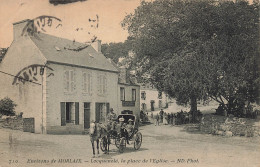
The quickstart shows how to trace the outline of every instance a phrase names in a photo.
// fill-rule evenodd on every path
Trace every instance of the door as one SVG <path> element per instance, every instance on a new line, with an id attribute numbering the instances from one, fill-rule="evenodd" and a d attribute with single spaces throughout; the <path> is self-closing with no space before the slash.
<path id="1" fill-rule="evenodd" d="M 155 103 L 152 99 L 151 101 L 151 111 L 154 111 L 154 103 Z"/>
<path id="2" fill-rule="evenodd" d="M 85 129 L 90 128 L 90 103 L 86 103 L 88 102 L 84 103 L 84 127 Z"/>

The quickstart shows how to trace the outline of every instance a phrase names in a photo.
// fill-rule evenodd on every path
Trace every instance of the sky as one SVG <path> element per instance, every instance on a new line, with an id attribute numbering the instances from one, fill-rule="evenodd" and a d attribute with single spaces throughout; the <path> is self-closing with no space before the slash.
<path id="1" fill-rule="evenodd" d="M 46 33 L 81 42 L 89 41 L 94 35 L 103 43 L 116 42 L 123 42 L 128 37 L 128 32 L 121 27 L 121 22 L 128 13 L 133 13 L 135 8 L 139 6 L 141 0 L 91 0 L 63 5 L 57 5 L 55 6 L 49 3 L 49 0 L 0 0 L 0 48 L 9 47 L 13 39 L 13 23 L 16 22 L 27 19 L 33 19 L 39 16 L 43 15 L 56 16 L 62 20 L 62 27 L 49 29 Z M 99 24 L 97 29 L 96 27 L 96 22 L 89 22 L 89 19 L 93 20 L 97 20 L 97 14 L 99 19 Z"/>

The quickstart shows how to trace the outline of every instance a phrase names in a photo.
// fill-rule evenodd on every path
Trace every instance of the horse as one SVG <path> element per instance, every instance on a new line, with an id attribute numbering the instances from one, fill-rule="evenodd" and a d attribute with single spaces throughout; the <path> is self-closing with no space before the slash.
<path id="1" fill-rule="evenodd" d="M 92 146 L 93 152 L 93 157 L 95 157 L 95 142 L 96 140 L 97 148 L 97 153 L 99 156 L 99 140 L 102 139 L 102 143 L 101 143 L 103 147 L 103 151 L 105 151 L 105 153 L 109 153 L 110 138 L 109 136 L 110 126 L 108 125 L 106 126 L 100 123 L 98 123 L 92 122 L 90 125 L 90 138 Z"/>
<path id="2" fill-rule="evenodd" d="M 93 122 L 90 124 L 90 131 L 89 129 L 90 136 L 90 140 L 92 145 L 93 155 L 93 159 L 95 156 L 95 144 L 94 144 L 96 140 L 97 148 L 97 153 L 99 156 L 99 140 L 101 137 L 100 129 L 97 123 Z"/>

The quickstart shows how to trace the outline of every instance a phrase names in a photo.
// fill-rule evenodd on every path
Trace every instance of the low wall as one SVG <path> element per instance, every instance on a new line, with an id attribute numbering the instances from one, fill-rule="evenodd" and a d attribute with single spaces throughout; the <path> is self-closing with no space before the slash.
<path id="1" fill-rule="evenodd" d="M 259 122 L 258 120 L 258 123 L 256 119 L 241 118 L 234 117 L 232 116 L 228 117 L 210 114 L 206 115 L 203 115 L 200 125 L 200 131 L 206 133 L 217 135 L 221 135 L 229 137 L 232 136 L 245 136 L 247 137 L 260 136 Z"/>
<path id="2" fill-rule="evenodd" d="M 0 126 L 4 128 L 7 128 L 15 130 L 19 130 L 23 131 L 23 119 L 19 117 L 18 118 L 16 117 L 11 117 L 4 119 L 0 119 Z"/>

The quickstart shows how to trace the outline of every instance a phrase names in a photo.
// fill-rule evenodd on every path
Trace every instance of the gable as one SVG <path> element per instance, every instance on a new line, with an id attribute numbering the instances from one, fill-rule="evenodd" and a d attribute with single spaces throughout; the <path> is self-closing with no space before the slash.
<path id="1" fill-rule="evenodd" d="M 34 64 L 39 64 L 44 65 L 46 61 L 46 59 L 42 54 L 36 45 L 32 42 L 30 38 L 26 37 L 25 37 L 15 41 L 13 41 L 6 54 L 0 63 L 0 69 L 4 71 L 13 75 L 16 75 L 20 70 L 24 69 L 24 68 Z"/>

